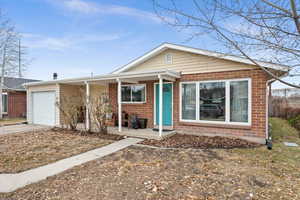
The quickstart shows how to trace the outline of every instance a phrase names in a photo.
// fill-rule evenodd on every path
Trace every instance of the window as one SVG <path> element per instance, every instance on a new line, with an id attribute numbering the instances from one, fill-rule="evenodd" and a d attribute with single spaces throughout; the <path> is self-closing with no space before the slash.
<path id="1" fill-rule="evenodd" d="M 200 107 L 200 120 L 219 121 L 225 121 L 225 82 L 211 82 L 209 83 L 200 83 L 200 101 L 199 99 Z"/>
<path id="2" fill-rule="evenodd" d="M 198 122 L 219 123 L 249 125 L 251 117 L 250 106 L 251 99 L 250 92 L 251 79 L 238 79 L 236 80 L 213 81 L 193 82 L 189 82 L 181 83 L 181 120 L 184 121 Z"/>
<path id="3" fill-rule="evenodd" d="M 249 101 L 248 92 L 248 81 L 234 81 L 230 82 L 230 121 L 235 122 L 247 122 L 248 120 L 248 105 Z"/>
<path id="4" fill-rule="evenodd" d="M 5 113 L 7 113 L 8 103 L 7 93 L 3 93 L 2 96 L 2 111 Z"/>
<path id="5" fill-rule="evenodd" d="M 145 95 L 146 97 L 146 89 L 145 85 L 125 85 L 127 86 L 122 86 L 121 91 L 122 103 L 144 103 L 146 100 Z"/>
<path id="6" fill-rule="evenodd" d="M 172 64 L 172 54 L 169 53 L 165 55 L 165 63 L 168 64 Z"/>
<path id="7" fill-rule="evenodd" d="M 196 84 L 192 83 L 193 84 L 182 84 L 182 118 L 192 120 L 196 120 Z"/>

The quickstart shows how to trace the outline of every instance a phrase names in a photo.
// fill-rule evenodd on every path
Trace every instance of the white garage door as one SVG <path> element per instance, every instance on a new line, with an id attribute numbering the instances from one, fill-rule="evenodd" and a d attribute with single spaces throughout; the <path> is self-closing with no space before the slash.
<path id="1" fill-rule="evenodd" d="M 33 92 L 32 95 L 32 106 L 33 116 L 32 114 L 34 124 L 49 125 L 55 125 L 55 92 L 53 91 L 48 91 L 46 92 Z"/>

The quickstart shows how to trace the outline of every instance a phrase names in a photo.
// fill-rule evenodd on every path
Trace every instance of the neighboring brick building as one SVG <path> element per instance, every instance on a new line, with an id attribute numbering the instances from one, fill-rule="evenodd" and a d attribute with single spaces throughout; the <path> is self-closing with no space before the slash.
<path id="1" fill-rule="evenodd" d="M 28 79 L 22 78 L 6 77 L 4 78 L 3 99 L 3 111 L 4 117 L 13 118 L 27 117 L 26 116 L 26 91 L 22 84 L 26 83 L 39 81 L 37 80 Z"/>

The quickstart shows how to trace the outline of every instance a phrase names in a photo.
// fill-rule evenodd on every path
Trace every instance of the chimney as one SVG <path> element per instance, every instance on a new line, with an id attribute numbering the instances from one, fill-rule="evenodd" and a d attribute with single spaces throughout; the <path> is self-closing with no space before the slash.
<path id="1" fill-rule="evenodd" d="M 55 71 L 55 73 L 53 73 L 53 80 L 57 80 L 58 75 Z"/>

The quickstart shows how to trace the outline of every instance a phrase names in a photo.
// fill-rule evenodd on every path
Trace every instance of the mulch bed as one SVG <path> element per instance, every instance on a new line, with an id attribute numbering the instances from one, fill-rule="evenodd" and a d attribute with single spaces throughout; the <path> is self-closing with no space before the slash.
<path id="1" fill-rule="evenodd" d="M 263 145 L 247 141 L 242 139 L 225 137 L 215 136 L 214 137 L 202 136 L 189 135 L 175 134 L 175 135 L 162 140 L 146 140 L 142 142 L 141 143 L 141 144 L 167 148 L 185 148 L 206 149 L 214 148 L 217 149 L 223 149 L 244 148 L 252 148 L 261 146 Z"/>

